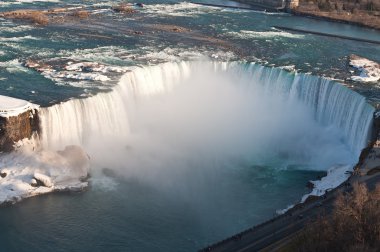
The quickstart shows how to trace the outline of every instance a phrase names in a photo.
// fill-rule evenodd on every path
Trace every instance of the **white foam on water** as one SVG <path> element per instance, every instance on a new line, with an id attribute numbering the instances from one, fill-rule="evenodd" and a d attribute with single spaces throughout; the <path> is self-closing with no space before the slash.
<path id="1" fill-rule="evenodd" d="M 25 36 L 19 37 L 0 37 L 0 42 L 22 42 L 28 40 L 38 40 L 40 39 L 29 35 Z"/>
<path id="2" fill-rule="evenodd" d="M 37 29 L 36 27 L 29 25 L 25 25 L 15 24 L 11 22 L 6 21 L 2 22 L 1 20 L 0 29 L 0 34 L 9 33 L 16 33 L 28 31 L 32 30 Z"/>
<path id="3" fill-rule="evenodd" d="M 306 37 L 303 35 L 290 33 L 282 31 L 255 31 L 245 30 L 241 30 L 238 32 L 228 32 L 224 35 L 231 37 L 239 38 L 244 39 L 253 39 L 258 38 L 256 39 L 269 38 L 276 38 L 281 37 L 290 38 L 301 39 Z"/>
<path id="4" fill-rule="evenodd" d="M 0 62 L 0 67 L 1 67 L 5 68 L 8 72 L 12 73 L 23 72 L 29 72 L 30 70 L 22 65 L 22 64 L 18 59 L 14 59 L 9 61 L 4 62 Z"/>
<path id="5" fill-rule="evenodd" d="M 155 5 L 149 4 L 145 5 L 143 9 L 140 10 L 144 12 L 153 15 L 164 16 L 188 17 L 189 17 L 207 13 L 212 11 L 219 10 L 219 8 L 204 6 L 187 2 L 180 2 L 182 3 L 172 4 L 153 4 Z"/>

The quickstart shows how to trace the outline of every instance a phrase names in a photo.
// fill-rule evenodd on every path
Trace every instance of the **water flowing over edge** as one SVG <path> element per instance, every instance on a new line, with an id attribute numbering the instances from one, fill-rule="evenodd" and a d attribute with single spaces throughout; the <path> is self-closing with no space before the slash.
<path id="1" fill-rule="evenodd" d="M 138 67 L 131 68 L 129 72 L 123 75 L 118 84 L 111 92 L 98 94 L 92 97 L 84 99 L 75 99 L 49 107 L 41 109 L 41 137 L 44 148 L 58 149 L 70 144 L 85 145 L 91 141 L 91 136 L 95 136 L 105 139 L 110 136 L 117 136 L 121 139 L 127 139 L 130 132 L 130 125 L 128 116 L 130 104 L 137 102 L 140 98 L 169 92 L 184 79 L 191 78 L 191 74 L 196 74 L 196 69 L 207 68 L 217 73 L 226 72 L 232 74 L 237 83 L 248 83 L 248 88 L 261 85 L 268 94 L 276 93 L 281 94 L 285 101 L 297 100 L 309 107 L 316 121 L 326 127 L 333 126 L 339 129 L 344 137 L 344 141 L 355 157 L 358 157 L 362 149 L 366 146 L 371 128 L 374 108 L 366 102 L 365 98 L 357 93 L 334 81 L 302 73 L 290 73 L 278 68 L 272 68 L 253 63 L 231 62 L 217 62 L 207 61 L 193 62 L 184 61 L 159 64 L 154 66 Z M 325 190 L 337 186 L 349 177 L 344 171 L 352 170 L 353 164 L 345 167 L 334 167 L 328 171 L 329 179 L 322 181 L 312 193 L 314 195 L 321 195 Z"/>
<path id="2" fill-rule="evenodd" d="M 92 97 L 84 99 L 75 99 L 46 108 L 41 108 L 42 132 L 42 139 L 45 147 L 56 147 L 57 142 L 61 145 L 74 144 L 82 144 L 86 142 L 89 135 L 95 131 L 105 136 L 109 134 L 124 136 L 129 134 L 128 111 L 128 102 L 136 99 L 140 96 L 147 96 L 170 91 L 178 82 L 182 78 L 187 78 L 192 74 L 191 69 L 200 64 L 212 65 L 215 71 L 229 71 L 238 78 L 250 78 L 253 86 L 255 80 L 264 86 L 267 93 L 280 92 L 288 99 L 299 99 L 313 110 L 315 119 L 322 125 L 334 125 L 343 131 L 346 143 L 355 154 L 359 155 L 362 148 L 366 145 L 372 119 L 374 108 L 366 102 L 365 98 L 357 93 L 331 80 L 301 73 L 292 73 L 276 68 L 265 67 L 256 63 L 222 62 L 179 62 L 177 63 L 166 63 L 154 66 L 133 68 L 121 78 L 120 82 L 111 92 L 98 94 Z"/>

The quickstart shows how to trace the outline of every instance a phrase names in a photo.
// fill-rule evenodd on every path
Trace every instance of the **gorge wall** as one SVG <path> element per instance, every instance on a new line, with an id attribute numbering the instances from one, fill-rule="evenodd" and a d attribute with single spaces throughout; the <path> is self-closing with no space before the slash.
<path id="1" fill-rule="evenodd" d="M 13 150 L 14 143 L 25 138 L 31 138 L 34 132 L 39 133 L 39 117 L 36 109 L 32 109 L 15 116 L 5 117 L 0 117 L 0 150 L 8 152 Z"/>

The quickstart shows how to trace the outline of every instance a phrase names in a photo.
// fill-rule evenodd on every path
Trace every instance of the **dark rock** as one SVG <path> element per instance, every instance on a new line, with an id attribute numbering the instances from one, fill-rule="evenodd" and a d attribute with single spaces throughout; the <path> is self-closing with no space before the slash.
<path id="1" fill-rule="evenodd" d="M 0 117 L 0 150 L 8 152 L 14 150 L 14 143 L 25 138 L 30 138 L 35 133 L 39 133 L 39 117 L 36 109 L 32 109 L 20 114 L 17 116 L 12 116 L 7 118 L 5 117 Z"/>
<path id="2" fill-rule="evenodd" d="M 306 187 L 310 189 L 314 189 L 315 185 L 310 181 L 308 181 L 306 185 Z"/>

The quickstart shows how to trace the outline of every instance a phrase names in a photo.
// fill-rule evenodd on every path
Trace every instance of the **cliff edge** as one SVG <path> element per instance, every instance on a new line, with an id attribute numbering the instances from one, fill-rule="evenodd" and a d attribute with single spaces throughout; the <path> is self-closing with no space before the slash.
<path id="1" fill-rule="evenodd" d="M 27 101 L 10 97 L 0 95 L 0 151 L 12 151 L 14 148 L 14 143 L 25 138 L 31 138 L 34 132 L 39 132 L 39 121 L 37 111 L 39 106 L 31 103 Z"/>

